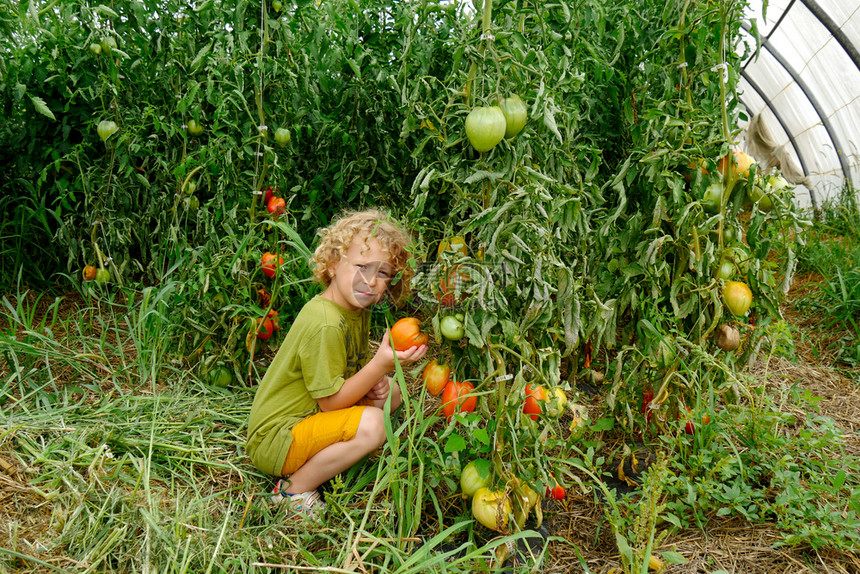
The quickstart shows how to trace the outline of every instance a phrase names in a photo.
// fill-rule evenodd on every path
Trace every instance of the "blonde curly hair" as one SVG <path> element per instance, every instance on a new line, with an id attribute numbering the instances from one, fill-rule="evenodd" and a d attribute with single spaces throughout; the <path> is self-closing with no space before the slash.
<path id="1" fill-rule="evenodd" d="M 414 272 L 408 264 L 409 257 L 410 237 L 399 225 L 394 222 L 388 213 L 377 209 L 370 209 L 362 211 L 351 211 L 345 213 L 328 227 L 319 231 L 320 242 L 312 257 L 314 277 L 326 287 L 330 285 L 332 278 L 328 271 L 344 257 L 354 239 L 363 236 L 365 241 L 370 238 L 378 240 L 382 249 L 389 255 L 389 261 L 394 268 L 394 279 L 387 289 L 397 304 L 407 293 L 410 280 Z"/>

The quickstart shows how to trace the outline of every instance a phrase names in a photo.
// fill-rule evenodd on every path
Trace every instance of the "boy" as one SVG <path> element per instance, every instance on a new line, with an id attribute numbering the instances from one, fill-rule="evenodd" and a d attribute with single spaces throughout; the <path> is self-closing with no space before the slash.
<path id="1" fill-rule="evenodd" d="M 383 406 L 390 393 L 392 411 L 402 403 L 399 389 L 386 374 L 395 369 L 395 355 L 402 364 L 420 360 L 428 350 L 426 345 L 394 353 L 386 332 L 375 355 L 369 357 L 368 344 L 371 306 L 380 301 L 388 290 L 397 301 L 401 296 L 411 274 L 407 266 L 409 237 L 382 212 L 371 210 L 348 214 L 320 233 L 321 241 L 314 254 L 314 276 L 326 286 L 324 292 L 312 299 L 302 308 L 259 386 L 251 410 L 246 450 L 255 467 L 279 478 L 273 493 L 274 502 L 288 501 L 291 510 L 313 517 L 325 506 L 315 488 L 346 469 L 385 444 Z M 396 285 L 391 283 L 398 273 L 403 273 Z"/>

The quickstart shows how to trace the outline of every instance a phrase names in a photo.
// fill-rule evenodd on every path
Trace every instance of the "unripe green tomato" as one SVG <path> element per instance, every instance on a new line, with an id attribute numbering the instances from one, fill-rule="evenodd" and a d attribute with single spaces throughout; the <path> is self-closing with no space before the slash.
<path id="1" fill-rule="evenodd" d="M 722 259 L 719 264 L 716 274 L 716 278 L 724 280 L 730 280 L 734 276 L 735 272 L 735 267 L 732 261 L 726 259 Z"/>
<path id="2" fill-rule="evenodd" d="M 470 461 L 464 468 L 460 477 L 460 484 L 463 494 L 469 497 L 473 496 L 478 489 L 485 487 L 489 484 L 489 475 L 485 478 L 481 477 L 476 465 L 475 461 Z"/>
<path id="3" fill-rule="evenodd" d="M 97 126 L 97 132 L 99 136 L 103 142 L 105 141 L 118 130 L 118 126 L 114 121 L 110 120 L 102 120 Z"/>
<path id="4" fill-rule="evenodd" d="M 208 378 L 211 385 L 222 388 L 228 388 L 233 382 L 233 374 L 231 370 L 225 366 L 220 366 L 209 372 Z"/>
<path id="5" fill-rule="evenodd" d="M 190 119 L 187 124 L 188 133 L 192 136 L 198 136 L 202 134 L 205 128 L 195 120 L 194 119 Z"/>
<path id="6" fill-rule="evenodd" d="M 703 209 L 708 213 L 715 213 L 719 212 L 721 205 L 723 189 L 722 183 L 718 182 L 714 182 L 709 185 L 705 192 L 702 202 Z"/>
<path id="7" fill-rule="evenodd" d="M 91 43 L 89 46 L 89 50 L 94 54 L 98 55 L 102 53 L 102 48 L 100 44 L 96 43 Z"/>
<path id="8" fill-rule="evenodd" d="M 101 42 L 101 51 L 107 54 L 111 53 L 112 49 L 116 48 L 117 46 L 115 39 L 111 36 L 106 36 Z"/>
<path id="9" fill-rule="evenodd" d="M 468 115 L 465 122 L 466 134 L 474 149 L 481 153 L 489 151 L 494 147 L 504 138 L 506 130 L 506 122 L 504 113 L 498 105 L 490 107 L 476 107 Z"/>
<path id="10" fill-rule="evenodd" d="M 527 112 L 526 107 L 519 95 L 514 95 L 500 100 L 499 105 L 503 112 L 506 122 L 506 126 L 505 137 L 510 138 L 518 134 L 524 127 L 527 121 Z"/>
<path id="11" fill-rule="evenodd" d="M 278 145 L 282 147 L 286 145 L 290 141 L 291 137 L 290 131 L 287 129 L 282 127 L 275 130 L 275 139 Z"/>
<path id="12" fill-rule="evenodd" d="M 464 335 L 464 324 L 454 316 L 446 316 L 441 319 L 440 324 L 440 329 L 442 334 L 446 339 L 453 340 L 460 340 Z"/>
<path id="13" fill-rule="evenodd" d="M 773 204 L 772 200 L 765 190 L 757 184 L 748 188 L 747 198 L 754 204 L 758 202 L 758 206 L 763 212 L 768 212 L 773 208 Z"/>
<path id="14" fill-rule="evenodd" d="M 97 283 L 104 284 L 108 283 L 110 280 L 110 273 L 107 269 L 102 267 L 98 269 L 96 273 L 95 280 Z"/>
<path id="15" fill-rule="evenodd" d="M 192 196 L 187 199 L 187 207 L 189 211 L 194 212 L 199 208 L 200 204 L 199 198 Z"/>
<path id="16" fill-rule="evenodd" d="M 282 8 L 282 2 L 279 0 L 274 0 L 271 5 L 273 10 L 276 12 L 280 12 Z"/>

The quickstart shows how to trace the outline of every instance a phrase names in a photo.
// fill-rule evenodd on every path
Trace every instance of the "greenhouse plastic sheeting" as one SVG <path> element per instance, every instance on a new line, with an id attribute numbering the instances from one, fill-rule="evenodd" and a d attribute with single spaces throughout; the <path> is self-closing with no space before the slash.
<path id="1" fill-rule="evenodd" d="M 838 198 L 843 189 L 857 190 L 860 183 L 860 41 L 860 2 L 853 0 L 773 0 L 768 3 L 765 19 L 762 2 L 753 0 L 743 29 L 752 34 L 754 18 L 762 43 L 758 55 L 753 52 L 741 68 L 740 99 L 747 112 L 772 139 L 774 156 L 782 158 L 780 168 L 784 173 L 796 170 L 796 200 L 803 207 L 819 207 Z M 744 146 L 761 160 L 750 145 L 752 128 L 744 132 Z M 744 39 L 750 47 L 756 46 L 751 36 Z M 743 127 L 750 128 L 753 122 L 745 122 Z"/>

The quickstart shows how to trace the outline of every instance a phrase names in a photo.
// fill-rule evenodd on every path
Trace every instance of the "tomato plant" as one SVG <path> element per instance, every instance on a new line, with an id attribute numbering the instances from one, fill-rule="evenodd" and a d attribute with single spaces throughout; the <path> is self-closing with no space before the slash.
<path id="1" fill-rule="evenodd" d="M 448 382 L 444 389 L 442 397 L 443 407 L 443 413 L 449 421 L 456 412 L 473 412 L 477 404 L 477 396 L 473 394 L 474 387 L 471 383 L 465 382 L 458 382 L 453 380 Z"/>
<path id="2" fill-rule="evenodd" d="M 280 255 L 276 255 L 270 252 L 265 252 L 261 258 L 260 265 L 263 272 L 268 278 L 274 278 L 280 266 L 284 264 L 285 260 Z"/>
<path id="3" fill-rule="evenodd" d="M 396 351 L 403 351 L 413 347 L 427 344 L 430 336 L 420 331 L 420 323 L 419 319 L 413 317 L 409 317 L 398 320 L 391 328 L 390 337 L 391 343 Z"/>
<path id="4" fill-rule="evenodd" d="M 749 286 L 742 282 L 732 281 L 727 281 L 723 289 L 722 293 L 725 304 L 729 311 L 736 316 L 742 316 L 746 314 L 752 304 L 753 296 Z"/>
<path id="5" fill-rule="evenodd" d="M 538 420 L 539 416 L 542 412 L 542 405 L 546 399 L 546 391 L 543 386 L 527 384 L 525 390 L 526 395 L 523 405 L 523 413 L 528 414 L 534 421 Z"/>
<path id="6" fill-rule="evenodd" d="M 422 373 L 424 383 L 429 393 L 434 396 L 438 396 L 447 384 L 450 376 L 450 366 L 438 363 L 437 359 L 432 359 L 425 367 Z"/>
<path id="7" fill-rule="evenodd" d="M 462 314 L 450 315 L 443 317 L 440 321 L 440 330 L 442 334 L 446 339 L 454 341 L 461 339 L 465 335 L 465 331 Z"/>
<path id="8" fill-rule="evenodd" d="M 466 134 L 468 139 L 476 151 L 487 152 L 497 145 L 505 137 L 506 125 L 505 116 L 501 108 L 497 106 L 490 107 L 476 107 L 468 115 L 465 122 Z"/>
<path id="9" fill-rule="evenodd" d="M 517 135 L 524 127 L 527 121 L 527 112 L 526 107 L 519 95 L 513 95 L 499 100 L 499 105 L 505 117 L 506 123 L 505 137 L 511 138 Z"/>

